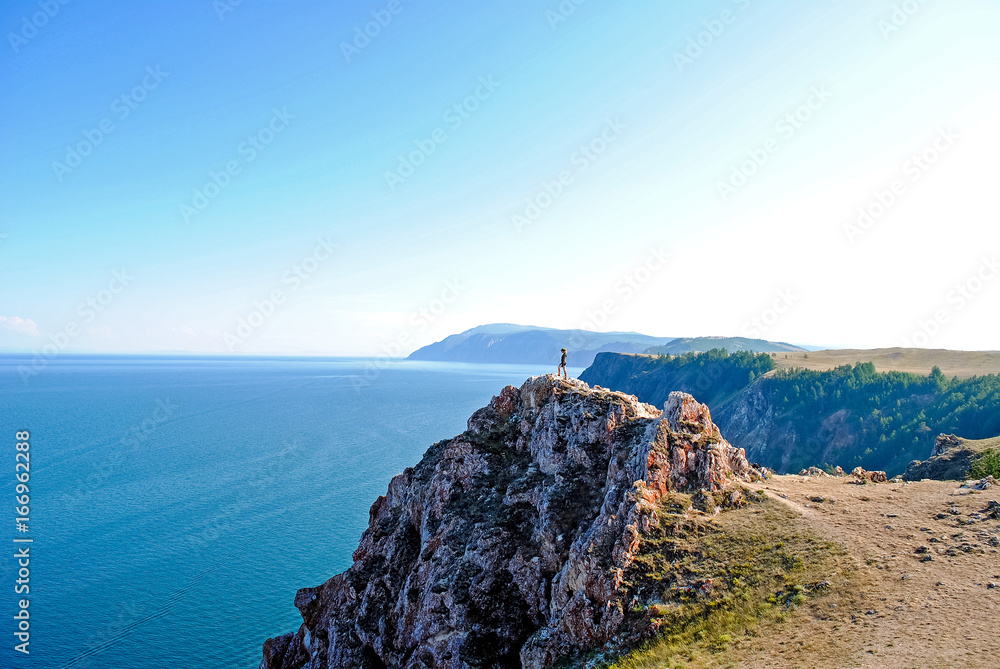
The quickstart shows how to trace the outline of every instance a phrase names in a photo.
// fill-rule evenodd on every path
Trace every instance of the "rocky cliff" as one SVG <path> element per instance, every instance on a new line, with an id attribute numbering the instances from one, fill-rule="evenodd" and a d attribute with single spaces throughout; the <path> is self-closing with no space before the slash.
<path id="1" fill-rule="evenodd" d="M 465 434 L 433 445 L 418 464 L 392 479 L 386 494 L 375 501 L 351 567 L 318 587 L 301 589 L 294 599 L 304 621 L 298 631 L 265 642 L 261 669 L 549 667 L 599 646 L 613 647 L 650 634 L 650 620 L 630 613 L 637 594 L 626 575 L 645 536 L 656 529 L 661 500 L 677 490 L 737 503 L 743 492 L 733 484 L 754 476 L 743 451 L 730 446 L 713 422 L 707 408 L 685 393 L 672 393 L 661 410 L 625 394 L 547 376 L 530 378 L 519 389 L 509 385 L 469 419 Z"/>
<path id="2" fill-rule="evenodd" d="M 934 447 L 929 458 L 923 461 L 913 460 L 905 471 L 904 478 L 910 481 L 925 479 L 951 480 L 968 478 L 971 466 L 986 450 L 1000 448 L 1000 438 L 981 440 L 972 440 L 964 439 L 953 434 L 942 434 L 937 436 Z"/>

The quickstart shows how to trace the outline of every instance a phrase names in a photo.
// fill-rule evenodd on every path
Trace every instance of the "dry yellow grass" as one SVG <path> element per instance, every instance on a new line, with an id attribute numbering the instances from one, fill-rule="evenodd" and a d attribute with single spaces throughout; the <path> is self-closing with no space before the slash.
<path id="1" fill-rule="evenodd" d="M 962 446 L 979 453 L 988 449 L 1000 449 L 1000 436 L 991 438 L 976 440 L 962 439 Z"/>
<path id="2" fill-rule="evenodd" d="M 959 488 L 958 481 L 924 481 L 902 484 L 851 485 L 850 478 L 781 476 L 756 486 L 800 513 L 817 534 L 847 546 L 861 568 L 858 576 L 866 585 L 861 606 L 825 610 L 821 601 L 813 612 L 803 607 L 797 615 L 741 645 L 734 656 L 716 665 L 752 669 L 831 666 L 876 669 L 890 667 L 931 669 L 997 667 L 1000 647 L 995 625 L 1000 618 L 1000 588 L 989 587 L 1000 579 L 1000 527 L 997 516 L 984 510 L 995 491 L 977 492 Z"/>
<path id="3" fill-rule="evenodd" d="M 781 370 L 795 367 L 821 371 L 847 364 L 852 365 L 858 362 L 872 362 L 879 372 L 892 371 L 909 372 L 924 375 L 929 374 L 934 366 L 938 366 L 947 377 L 957 376 L 961 378 L 987 374 L 1000 374 L 1000 351 L 957 351 L 941 349 L 921 349 L 890 348 L 884 349 L 857 350 L 853 349 L 811 351 L 807 353 L 776 353 L 773 358 Z"/>
<path id="4" fill-rule="evenodd" d="M 769 635 L 791 617 L 798 621 L 803 606 L 825 618 L 831 604 L 841 611 L 854 610 L 864 605 L 858 595 L 865 588 L 857 576 L 857 561 L 846 548 L 815 533 L 811 522 L 779 499 L 764 498 L 738 510 L 727 510 L 713 517 L 688 517 L 686 512 L 674 516 L 661 509 L 661 537 L 648 539 L 636 559 L 643 564 L 627 574 L 636 583 L 673 583 L 663 594 L 663 602 L 647 609 L 663 626 L 663 634 L 610 665 L 609 669 L 703 669 L 730 665 L 738 649 L 748 644 L 748 639 Z M 694 578 L 711 584 L 710 595 L 677 595 L 677 584 Z M 828 654 L 828 669 L 841 666 L 848 653 Z"/>
<path id="5" fill-rule="evenodd" d="M 992 669 L 1000 665 L 1000 638 L 995 631 L 1000 615 L 1000 588 L 990 586 L 1000 581 L 1000 517 L 985 507 L 996 495 L 993 489 L 981 492 L 959 488 L 959 482 L 930 480 L 901 484 L 854 485 L 850 477 L 808 477 L 778 476 L 752 486 L 792 513 L 793 521 L 781 532 L 821 538 L 847 548 L 847 553 L 814 563 L 807 559 L 804 567 L 828 574 L 831 588 L 777 619 L 761 618 L 759 626 L 749 625 L 743 634 L 731 633 L 725 648 L 694 641 L 686 648 L 676 648 L 659 662 L 649 662 L 651 651 L 641 651 L 616 665 L 624 667 L 684 667 L 688 669 L 952 669 Z M 756 505 L 742 512 L 720 514 L 718 522 L 741 521 L 761 508 Z"/>

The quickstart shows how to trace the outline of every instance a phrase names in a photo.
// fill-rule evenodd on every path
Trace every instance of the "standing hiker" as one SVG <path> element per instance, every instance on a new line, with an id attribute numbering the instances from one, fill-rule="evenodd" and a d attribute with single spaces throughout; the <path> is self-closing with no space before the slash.
<path id="1" fill-rule="evenodd" d="M 561 376 L 568 379 L 567 370 L 567 349 L 562 347 L 561 352 L 561 360 L 559 366 L 557 370 L 557 376 Z"/>

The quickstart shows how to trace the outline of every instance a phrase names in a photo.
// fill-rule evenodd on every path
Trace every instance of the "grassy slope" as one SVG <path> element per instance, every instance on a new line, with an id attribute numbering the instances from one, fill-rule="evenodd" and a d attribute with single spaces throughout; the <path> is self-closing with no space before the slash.
<path id="1" fill-rule="evenodd" d="M 713 665 L 739 641 L 759 628 L 784 619 L 798 606 L 813 598 L 836 604 L 853 597 L 856 587 L 845 549 L 817 535 L 799 514 L 768 498 L 739 509 L 724 511 L 712 519 L 703 515 L 692 518 L 682 495 L 678 495 L 661 509 L 660 531 L 643 542 L 637 561 L 625 577 L 635 586 L 642 602 L 630 614 L 644 615 L 661 624 L 663 634 L 611 664 L 609 669 L 655 669 L 679 667 L 692 668 Z M 707 592 L 687 589 L 707 582 L 711 584 Z"/>
<path id="2" fill-rule="evenodd" d="M 997 558 L 1000 512 L 984 513 L 984 507 L 994 495 L 972 491 L 957 496 L 954 482 L 926 481 L 913 483 L 852 485 L 850 477 L 776 476 L 749 488 L 759 490 L 785 509 L 754 504 L 737 511 L 724 511 L 707 527 L 701 544 L 690 530 L 677 540 L 702 551 L 707 559 L 695 561 L 696 570 L 712 569 L 712 551 L 735 571 L 745 569 L 747 557 L 756 561 L 755 571 L 765 579 L 778 561 L 792 556 L 793 570 L 778 567 L 786 580 L 751 587 L 748 600 L 736 588 L 725 588 L 731 602 L 704 617 L 689 616 L 659 639 L 619 660 L 613 667 L 623 669 L 685 667 L 691 669 L 770 669 L 789 667 L 881 669 L 888 667 L 932 669 L 996 669 L 1000 648 L 995 622 L 1000 619 L 1000 600 L 987 585 L 1000 579 Z M 798 608 L 783 606 L 781 596 L 768 608 L 755 605 L 770 588 L 788 594 L 820 577 L 830 581 L 831 587 L 809 595 Z M 714 532 L 717 528 L 729 535 L 729 541 Z"/>
<path id="3" fill-rule="evenodd" d="M 873 362 L 878 372 L 899 371 L 927 375 L 936 364 L 947 377 L 957 376 L 961 378 L 987 374 L 1000 374 L 1000 351 L 956 351 L 936 349 L 917 349 L 889 348 L 865 350 L 824 350 L 805 353 L 779 353 L 773 357 L 780 370 L 796 367 L 820 371 L 832 369 L 837 366 L 859 362 Z"/>
<path id="4" fill-rule="evenodd" d="M 994 438 L 975 440 L 963 439 L 962 447 L 966 448 L 980 454 L 984 450 L 991 448 L 996 449 L 1000 449 L 1000 437 L 994 437 Z"/>

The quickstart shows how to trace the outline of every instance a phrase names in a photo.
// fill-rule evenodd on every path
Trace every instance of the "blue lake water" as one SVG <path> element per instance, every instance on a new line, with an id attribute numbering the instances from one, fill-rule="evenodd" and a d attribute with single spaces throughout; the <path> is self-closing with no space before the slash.
<path id="1" fill-rule="evenodd" d="M 0 666 L 30 669 L 59 667 L 132 669 L 257 667 L 265 638 L 297 629 L 301 620 L 292 603 L 297 588 L 317 585 L 346 568 L 367 521 L 369 507 L 393 475 L 416 463 L 431 443 L 461 433 L 468 416 L 507 383 L 518 385 L 528 376 L 553 371 L 541 366 L 488 365 L 412 362 L 375 363 L 356 359 L 265 359 L 65 356 L 56 358 L 25 383 L 16 370 L 26 360 L 0 354 L 0 443 L 3 449 L 0 486 L 8 512 L 0 538 L 6 545 L 0 564 Z M 15 432 L 31 431 L 30 525 L 27 534 L 15 530 Z M 31 537 L 30 595 L 13 594 L 17 571 L 14 538 Z M 17 599 L 30 598 L 30 655 L 14 652 Z"/>

